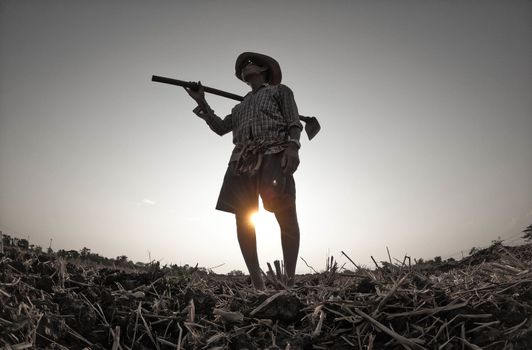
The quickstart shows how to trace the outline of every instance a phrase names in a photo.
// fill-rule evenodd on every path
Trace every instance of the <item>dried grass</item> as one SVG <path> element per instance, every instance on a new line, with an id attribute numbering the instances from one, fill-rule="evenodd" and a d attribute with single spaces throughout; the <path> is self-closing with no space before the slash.
<path id="1" fill-rule="evenodd" d="M 361 268 L 342 252 L 353 265 L 355 272 L 343 271 L 333 259 L 328 260 L 325 272 L 297 277 L 295 288 L 285 289 L 278 263 L 265 275 L 268 288 L 264 293 L 250 288 L 249 278 L 210 274 L 200 271 L 184 276 L 174 276 L 168 269 L 152 266 L 137 272 L 126 272 L 103 268 L 88 268 L 48 256 L 13 250 L 0 257 L 0 349 L 169 349 L 396 349 L 532 349 L 532 254 L 530 245 L 510 248 L 498 244 L 454 264 L 421 268 L 392 260 L 373 270 Z"/>

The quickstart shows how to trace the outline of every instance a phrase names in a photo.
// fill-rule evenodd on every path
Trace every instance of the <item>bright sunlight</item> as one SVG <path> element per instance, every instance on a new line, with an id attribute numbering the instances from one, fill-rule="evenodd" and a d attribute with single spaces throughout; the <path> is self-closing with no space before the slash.
<path id="1" fill-rule="evenodd" d="M 257 212 L 252 213 L 250 217 L 250 220 L 254 227 L 255 226 L 256 228 L 258 221 L 260 221 L 259 214 L 258 210 Z"/>
<path id="2" fill-rule="evenodd" d="M 279 227 L 276 219 L 273 213 L 268 212 L 263 208 L 260 203 L 258 211 L 251 214 L 250 219 L 251 224 L 253 224 L 256 229 L 258 233 L 263 233 L 269 235 L 274 234 L 279 232 Z"/>
<path id="3" fill-rule="evenodd" d="M 251 214 L 250 219 L 251 223 L 254 225 L 257 230 L 263 231 L 269 226 L 271 226 L 273 219 L 273 224 L 276 224 L 275 218 L 273 214 L 266 211 L 262 209 L 259 209 L 258 211 Z"/>

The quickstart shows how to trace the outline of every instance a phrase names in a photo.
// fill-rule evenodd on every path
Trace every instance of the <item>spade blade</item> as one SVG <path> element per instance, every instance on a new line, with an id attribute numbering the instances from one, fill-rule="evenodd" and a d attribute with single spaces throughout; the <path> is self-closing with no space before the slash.
<path id="1" fill-rule="evenodd" d="M 314 117 L 300 116 L 300 118 L 304 123 L 305 121 L 305 130 L 310 141 L 311 140 L 317 135 L 317 134 L 321 129 L 321 127 L 317 119 L 317 118 Z"/>

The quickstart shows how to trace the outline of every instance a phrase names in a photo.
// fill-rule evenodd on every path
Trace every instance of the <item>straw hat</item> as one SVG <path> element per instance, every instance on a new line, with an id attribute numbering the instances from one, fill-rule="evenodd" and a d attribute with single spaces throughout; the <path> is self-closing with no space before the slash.
<path id="1" fill-rule="evenodd" d="M 282 79 L 282 75 L 281 70 L 279 64 L 276 60 L 269 56 L 257 53 L 249 52 L 244 52 L 238 56 L 235 65 L 235 74 L 238 79 L 242 80 L 242 69 L 250 62 L 268 69 L 268 83 L 271 85 L 276 85 L 280 83 Z"/>

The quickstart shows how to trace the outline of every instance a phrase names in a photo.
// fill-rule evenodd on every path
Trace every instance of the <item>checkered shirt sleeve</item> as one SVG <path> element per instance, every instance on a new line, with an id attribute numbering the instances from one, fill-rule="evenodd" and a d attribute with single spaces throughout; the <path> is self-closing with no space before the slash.
<path id="1" fill-rule="evenodd" d="M 218 117 L 214 112 L 208 105 L 206 108 L 208 110 L 204 110 L 201 106 L 198 106 L 192 110 L 197 116 L 205 120 L 208 125 L 212 131 L 221 136 L 222 136 L 229 132 L 233 130 L 232 121 L 232 115 L 230 114 L 223 118 Z"/>
<path id="2" fill-rule="evenodd" d="M 294 97 L 293 93 L 291 89 L 285 85 L 279 83 L 278 90 L 278 102 L 281 109 L 281 112 L 284 117 L 287 124 L 288 128 L 295 126 L 302 130 L 303 128 L 300 120 L 297 106 Z"/>

